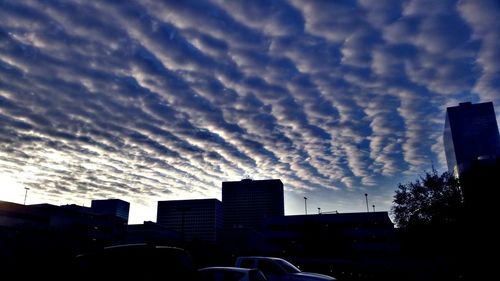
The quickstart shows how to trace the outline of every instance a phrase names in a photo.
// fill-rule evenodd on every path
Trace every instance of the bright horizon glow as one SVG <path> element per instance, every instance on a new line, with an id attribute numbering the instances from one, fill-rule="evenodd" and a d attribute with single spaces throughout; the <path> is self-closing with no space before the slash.
<path id="1" fill-rule="evenodd" d="M 13 178 L 10 174 L 0 173 L 0 182 L 2 186 L 0 190 L 0 200 L 23 204 L 24 200 L 25 190 L 26 192 L 24 185 L 18 182 Z"/>
<path id="2" fill-rule="evenodd" d="M 158 198 L 141 202 L 135 202 L 122 198 L 118 198 L 126 201 L 130 203 L 129 224 L 141 224 L 145 221 L 151 221 L 156 222 L 157 208 L 157 201 L 170 200 L 204 199 L 213 198 L 221 200 L 221 194 L 215 194 L 211 197 L 203 197 L 190 195 L 187 192 L 184 196 L 172 198 Z M 12 175 L 3 172 L 0 176 L 0 181 L 3 185 L 0 194 L 0 200 L 21 204 L 24 202 L 25 189 L 23 184 L 18 182 Z M 40 196 L 38 191 L 29 189 L 26 204 L 29 205 L 43 203 L 47 203 L 56 205 L 75 204 L 90 207 L 92 199 L 111 199 L 111 197 L 107 198 L 89 198 L 76 202 L 61 200 L 57 200 L 49 199 L 48 201 L 46 196 Z M 293 196 L 294 194 L 285 190 L 285 215 L 300 215 L 304 214 L 304 207 L 302 197 Z M 322 212 L 332 212 L 337 211 L 341 213 L 352 212 L 364 212 L 365 204 L 364 194 L 357 204 L 341 209 L 322 208 Z M 316 201 L 309 201 L 308 214 L 315 214 L 317 209 L 316 205 L 321 204 L 320 198 L 315 198 Z M 387 211 L 387 209 L 376 208 L 380 211 Z"/>

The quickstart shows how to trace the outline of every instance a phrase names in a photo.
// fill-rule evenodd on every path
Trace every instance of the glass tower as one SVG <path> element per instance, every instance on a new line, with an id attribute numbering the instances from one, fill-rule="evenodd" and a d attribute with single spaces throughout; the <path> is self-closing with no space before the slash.
<path id="1" fill-rule="evenodd" d="M 446 157 L 448 166 L 448 170 L 456 176 L 458 176 L 468 169 L 475 160 L 494 159 L 500 154 L 500 138 L 494 108 L 492 102 L 473 104 L 466 102 L 453 107 L 448 107 L 446 116 L 444 133 L 443 137 Z"/>

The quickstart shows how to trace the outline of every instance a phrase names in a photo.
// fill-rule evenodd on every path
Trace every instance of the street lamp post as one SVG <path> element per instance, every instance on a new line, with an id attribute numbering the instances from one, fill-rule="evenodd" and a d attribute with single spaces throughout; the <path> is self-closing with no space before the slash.
<path id="1" fill-rule="evenodd" d="M 24 205 L 26 205 L 27 194 L 29 189 L 28 187 L 25 187 L 25 194 L 24 201 Z"/>
<path id="2" fill-rule="evenodd" d="M 363 194 L 365 195 L 366 204 L 367 212 L 369 212 L 368 199 L 367 198 L 368 194 L 367 193 Z"/>
<path id="3" fill-rule="evenodd" d="M 372 205 L 373 209 L 373 212 L 375 212 L 375 205 Z"/>
<path id="4" fill-rule="evenodd" d="M 305 215 L 307 215 L 307 199 L 309 198 L 305 197 L 304 196 L 305 206 Z"/>
<path id="5" fill-rule="evenodd" d="M 322 208 L 318 207 L 318 214 L 321 214 L 321 209 Z"/>

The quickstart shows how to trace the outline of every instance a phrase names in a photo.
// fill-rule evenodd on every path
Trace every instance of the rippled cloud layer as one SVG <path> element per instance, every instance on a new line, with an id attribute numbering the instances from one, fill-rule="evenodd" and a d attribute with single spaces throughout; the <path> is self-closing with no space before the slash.
<path id="1" fill-rule="evenodd" d="M 388 209 L 395 183 L 430 168 L 431 164 L 443 168 L 445 163 L 441 138 L 445 108 L 463 101 L 491 101 L 500 106 L 500 3 L 494 0 L 385 1 L 158 1 L 154 0 L 120 1 L 12 1 L 0 1 L 0 179 L 5 199 L 8 192 L 24 195 L 24 187 L 30 188 L 30 197 L 49 202 L 82 204 L 93 198 L 119 197 L 132 202 L 133 219 L 143 219 L 134 208 L 146 211 L 145 219 L 154 219 L 155 201 L 176 198 L 220 197 L 221 181 L 242 179 L 246 174 L 255 179 L 279 178 L 285 183 L 288 213 L 302 212 L 301 198 L 306 193 L 319 208 L 345 211 L 362 210 L 365 191 L 383 209 Z"/>

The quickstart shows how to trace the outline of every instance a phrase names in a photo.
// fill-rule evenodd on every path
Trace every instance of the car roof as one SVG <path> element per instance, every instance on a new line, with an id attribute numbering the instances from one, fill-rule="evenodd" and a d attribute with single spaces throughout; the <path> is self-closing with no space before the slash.
<path id="1" fill-rule="evenodd" d="M 283 260 L 283 259 L 275 257 L 258 256 L 243 256 L 241 257 L 236 258 L 239 259 L 262 259 L 271 260 L 269 259 L 274 260 Z"/>
<path id="2" fill-rule="evenodd" d="M 181 248 L 168 246 L 158 245 L 154 245 L 143 243 L 138 243 L 136 244 L 123 244 L 111 246 L 104 247 L 103 249 L 105 250 L 124 249 L 138 249 L 147 248 L 166 249 L 170 249 L 175 250 L 186 251 L 185 250 Z"/>
<path id="3" fill-rule="evenodd" d="M 245 273 L 249 271 L 256 270 L 254 269 L 243 268 L 235 267 L 224 267 L 219 266 L 215 267 L 208 267 L 199 269 L 198 271 L 203 271 L 208 270 L 206 271 L 213 270 L 222 270 L 229 271 L 240 272 Z"/>

